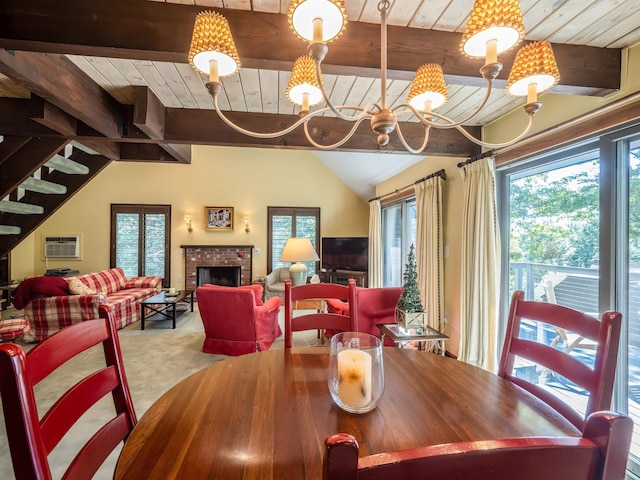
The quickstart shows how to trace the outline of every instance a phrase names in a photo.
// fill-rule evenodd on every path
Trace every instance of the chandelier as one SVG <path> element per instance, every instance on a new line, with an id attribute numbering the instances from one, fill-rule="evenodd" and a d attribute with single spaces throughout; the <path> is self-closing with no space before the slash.
<path id="1" fill-rule="evenodd" d="M 240 61 L 227 20 L 221 15 L 212 11 L 201 12 L 196 18 L 189 54 L 189 61 L 196 69 L 210 76 L 206 85 L 213 98 L 215 110 L 224 123 L 243 134 L 258 138 L 274 138 L 286 135 L 302 125 L 308 142 L 318 149 L 327 150 L 339 147 L 349 140 L 363 121 L 368 120 L 380 146 L 388 145 L 390 133 L 396 131 L 403 146 L 411 153 L 421 153 L 427 145 L 431 128 L 458 129 L 466 138 L 479 145 L 493 148 L 513 144 L 525 136 L 532 126 L 533 117 L 542 105 L 537 98 L 538 94 L 554 86 L 559 81 L 559 73 L 550 43 L 543 41 L 529 43 L 518 51 L 506 85 L 508 94 L 527 97 L 524 109 L 528 116 L 528 122 L 523 132 L 505 143 L 488 143 L 474 137 L 463 126 L 485 106 L 491 93 L 493 82 L 503 67 L 497 60 L 498 54 L 509 50 L 524 39 L 524 26 L 518 0 L 476 0 L 460 44 L 460 53 L 473 58 L 485 58 L 485 64 L 479 70 L 486 83 L 485 97 L 471 114 L 461 119 L 455 120 L 434 111 L 448 100 L 448 95 L 442 67 L 431 63 L 420 66 L 412 83 L 406 103 L 390 107 L 387 103 L 387 16 L 390 6 L 389 0 L 379 1 L 378 6 L 381 18 L 381 95 L 379 103 L 371 102 L 364 106 L 334 105 L 325 90 L 322 78 L 321 64 L 328 52 L 327 44 L 341 35 L 347 25 L 347 15 L 343 0 L 292 0 L 288 14 L 289 24 L 297 36 L 308 43 L 308 54 L 296 60 L 285 92 L 290 101 L 301 107 L 298 120 L 284 130 L 268 133 L 255 132 L 240 127 L 227 118 L 218 106 L 218 95 L 222 88 L 219 78 L 234 74 L 240 69 Z M 332 111 L 339 119 L 354 123 L 349 132 L 339 141 L 330 145 L 319 145 L 310 134 L 308 124 L 313 118 Z M 398 120 L 405 117 L 414 118 L 424 127 L 424 136 L 420 145 L 415 147 L 410 146 L 403 134 Z M 326 107 L 311 111 L 310 107 L 325 101 Z"/>

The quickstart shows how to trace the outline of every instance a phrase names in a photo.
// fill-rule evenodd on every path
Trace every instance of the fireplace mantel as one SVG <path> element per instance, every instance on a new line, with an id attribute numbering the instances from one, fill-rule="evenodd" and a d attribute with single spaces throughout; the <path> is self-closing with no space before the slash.
<path id="1" fill-rule="evenodd" d="M 241 266 L 241 285 L 247 285 L 251 284 L 252 278 L 252 261 L 253 245 L 180 245 L 184 252 L 185 264 L 185 289 L 190 290 L 194 290 L 197 286 L 197 267 L 208 266 Z"/>

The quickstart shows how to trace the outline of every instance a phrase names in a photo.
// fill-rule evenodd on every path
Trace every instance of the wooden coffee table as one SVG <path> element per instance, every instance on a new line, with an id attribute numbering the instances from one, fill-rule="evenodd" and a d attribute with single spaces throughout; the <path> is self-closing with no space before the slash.
<path id="1" fill-rule="evenodd" d="M 181 310 L 177 316 L 176 305 L 179 303 L 189 303 L 192 313 L 194 310 L 194 290 L 183 290 L 178 292 L 175 296 L 169 296 L 165 290 L 156 295 L 141 301 L 141 330 L 145 330 L 145 321 L 172 320 L 174 330 L 176 327 L 176 320 L 179 315 L 183 313 Z M 146 317 L 147 310 L 152 314 Z"/>

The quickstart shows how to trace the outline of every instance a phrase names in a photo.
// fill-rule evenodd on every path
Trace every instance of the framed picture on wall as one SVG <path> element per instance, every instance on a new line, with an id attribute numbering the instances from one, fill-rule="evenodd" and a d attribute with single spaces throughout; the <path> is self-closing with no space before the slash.
<path id="1" fill-rule="evenodd" d="M 232 231 L 234 228 L 234 211 L 233 207 L 228 207 L 206 206 L 205 209 L 205 230 L 219 231 L 228 230 Z"/>

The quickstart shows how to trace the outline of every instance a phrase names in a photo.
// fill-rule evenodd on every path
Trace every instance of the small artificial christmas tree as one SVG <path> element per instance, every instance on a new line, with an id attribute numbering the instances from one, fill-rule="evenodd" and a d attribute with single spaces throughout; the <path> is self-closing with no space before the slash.
<path id="1" fill-rule="evenodd" d="M 417 277 L 416 262 L 413 243 L 409 253 L 403 277 L 403 291 L 397 303 L 397 318 L 398 324 L 404 328 L 424 328 L 424 309 L 422 303 L 418 286 Z"/>

